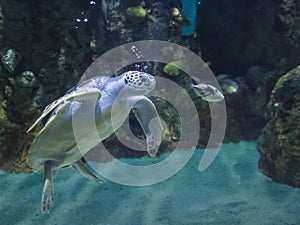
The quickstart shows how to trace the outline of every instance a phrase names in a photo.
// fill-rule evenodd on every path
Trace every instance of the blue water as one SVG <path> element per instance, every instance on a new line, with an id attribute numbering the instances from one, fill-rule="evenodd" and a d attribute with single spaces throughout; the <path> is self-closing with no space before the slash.
<path id="1" fill-rule="evenodd" d="M 183 26 L 182 35 L 183 35 L 187 36 L 192 34 L 196 27 L 197 13 L 198 5 L 200 4 L 201 0 L 181 0 L 182 6 L 182 10 L 184 14 L 185 17 L 190 21 L 190 25 L 188 26 Z M 171 1 L 169 0 L 161 0 L 165 3 L 169 3 Z"/>
<path id="2" fill-rule="evenodd" d="M 226 224 L 285 225 L 300 224 L 300 189 L 293 188 L 286 185 L 275 183 L 263 175 L 257 172 L 257 163 L 259 156 L 256 150 L 256 142 L 242 142 L 237 144 L 224 144 L 218 156 L 211 166 L 201 174 L 198 170 L 198 165 L 202 152 L 198 149 L 190 160 L 181 171 L 166 181 L 154 185 L 143 187 L 133 187 L 121 185 L 107 181 L 102 185 L 88 180 L 71 168 L 62 170 L 55 179 L 55 203 L 50 214 L 41 214 L 40 209 L 40 202 L 43 179 L 41 174 L 8 174 L 0 171 L 0 225 L 33 225 L 37 224 L 52 225 L 67 225 L 71 224 L 90 225 L 154 225 L 173 225 L 186 224 L 190 225 L 209 224 Z M 150 163 L 152 159 L 144 158 L 142 159 L 125 159 L 121 161 L 137 165 L 136 161 L 144 160 Z"/>
<path id="3" fill-rule="evenodd" d="M 192 34 L 196 26 L 197 10 L 199 3 L 200 5 L 200 0 L 182 0 L 182 9 L 184 14 L 190 21 L 190 25 L 188 26 L 183 26 L 182 34 L 184 35 L 188 35 Z"/>

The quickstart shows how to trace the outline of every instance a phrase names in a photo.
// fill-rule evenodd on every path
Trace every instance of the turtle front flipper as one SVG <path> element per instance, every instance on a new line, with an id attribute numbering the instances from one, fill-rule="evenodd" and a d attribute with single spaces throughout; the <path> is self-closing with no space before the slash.
<path id="1" fill-rule="evenodd" d="M 160 118 L 157 112 L 155 105 L 147 98 L 143 96 L 135 98 L 136 102 L 133 106 L 133 110 L 137 119 L 139 122 L 146 136 L 147 142 L 147 150 L 148 154 L 152 157 L 155 157 L 162 140 L 163 140 L 166 130 L 166 129 L 163 122 Z"/>
<path id="2" fill-rule="evenodd" d="M 53 186 L 53 170 L 55 167 L 57 163 L 53 161 L 45 161 L 44 164 L 44 186 L 42 196 L 42 211 L 48 213 L 52 204 L 54 203 Z"/>
<path id="3" fill-rule="evenodd" d="M 103 183 L 105 182 L 103 181 L 97 177 L 86 167 L 82 161 L 83 160 L 79 160 L 77 161 L 76 162 L 72 164 L 72 167 L 77 170 L 85 177 L 89 179 L 95 180 L 96 181 L 102 184 Z"/>

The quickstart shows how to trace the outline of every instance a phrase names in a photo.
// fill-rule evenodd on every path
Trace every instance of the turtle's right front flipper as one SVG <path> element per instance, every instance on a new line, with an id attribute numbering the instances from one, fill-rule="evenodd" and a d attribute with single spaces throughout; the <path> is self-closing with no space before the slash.
<path id="1" fill-rule="evenodd" d="M 135 99 L 135 103 L 133 106 L 133 110 L 146 136 L 147 142 L 147 150 L 149 154 L 151 157 L 155 157 L 159 147 L 165 135 L 166 131 L 166 129 L 164 125 L 163 120 L 161 120 L 157 112 L 155 105 L 147 98 L 143 96 L 141 97 L 137 97 L 133 99 Z"/>

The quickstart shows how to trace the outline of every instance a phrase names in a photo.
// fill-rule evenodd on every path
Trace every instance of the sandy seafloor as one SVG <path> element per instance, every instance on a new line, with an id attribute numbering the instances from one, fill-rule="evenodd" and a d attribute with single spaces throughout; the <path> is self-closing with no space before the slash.
<path id="1" fill-rule="evenodd" d="M 154 185 L 142 187 L 134 187 L 117 184 L 107 180 L 103 185 L 88 180 L 71 168 L 60 171 L 55 180 L 55 202 L 54 206 L 49 214 L 41 214 L 40 205 L 43 177 L 39 174 L 8 174 L 0 171 L 0 225 L 29 225 L 33 224 L 54 225 L 67 225 L 71 224 L 90 225 L 168 225 L 187 224 L 191 225 L 210 224 L 228 224 L 285 225 L 300 224 L 300 189 L 293 188 L 286 185 L 275 183 L 257 171 L 258 155 L 255 142 L 242 142 L 237 144 L 223 144 L 221 151 L 211 166 L 203 172 L 198 172 L 198 164 L 202 154 L 200 150 L 196 151 L 191 159 L 182 170 L 168 180 Z M 141 159 L 125 159 L 130 163 L 137 160 L 153 160 L 146 158 Z"/>

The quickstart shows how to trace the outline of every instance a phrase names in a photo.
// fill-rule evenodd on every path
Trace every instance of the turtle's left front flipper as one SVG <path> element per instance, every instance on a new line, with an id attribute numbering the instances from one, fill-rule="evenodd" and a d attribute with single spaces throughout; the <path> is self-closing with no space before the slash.
<path id="1" fill-rule="evenodd" d="M 163 121 L 160 118 L 157 112 L 155 105 L 147 98 L 143 96 L 139 97 L 133 106 L 133 111 L 143 130 L 146 136 L 147 142 L 147 150 L 149 154 L 151 157 L 155 157 L 155 156 L 162 141 L 165 135 L 166 131 Z"/>
<path id="2" fill-rule="evenodd" d="M 77 170 L 85 177 L 89 179 L 91 179 L 96 181 L 101 184 L 105 182 L 103 181 L 94 175 L 85 165 L 82 161 L 83 160 L 80 160 L 76 161 L 76 162 L 72 164 L 72 167 Z"/>

